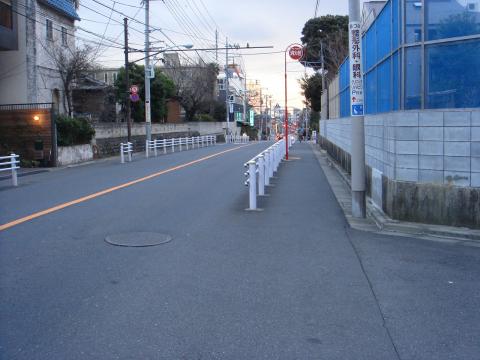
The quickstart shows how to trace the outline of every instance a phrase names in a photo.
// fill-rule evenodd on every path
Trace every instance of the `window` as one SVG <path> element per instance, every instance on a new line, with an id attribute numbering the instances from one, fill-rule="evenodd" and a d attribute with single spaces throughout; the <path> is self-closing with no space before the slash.
<path id="1" fill-rule="evenodd" d="M 12 9 L 11 0 L 0 0 L 0 26 L 1 26 L 12 29 L 13 28 L 12 17 Z"/>
<path id="2" fill-rule="evenodd" d="M 480 34 L 480 14 L 477 10 L 474 2 L 466 2 L 462 0 L 451 0 L 446 2 L 442 2 L 437 0 L 425 0 L 426 4 L 426 34 L 430 37 L 426 40 L 433 40 L 464 36 L 475 35 Z"/>
<path id="3" fill-rule="evenodd" d="M 107 83 L 108 81 L 108 75 L 106 72 L 104 75 L 104 82 Z"/>
<path id="4" fill-rule="evenodd" d="M 405 80 L 405 103 L 404 105 L 405 109 L 421 109 L 421 56 L 420 47 L 410 47 L 406 49 Z"/>
<path id="5" fill-rule="evenodd" d="M 53 41 L 53 22 L 51 20 L 47 19 L 46 20 L 46 39 L 52 41 Z"/>
<path id="6" fill-rule="evenodd" d="M 405 43 L 414 43 L 420 41 L 421 34 L 422 20 L 422 9 L 421 2 L 406 0 L 405 3 Z"/>
<path id="7" fill-rule="evenodd" d="M 68 45 L 67 38 L 67 29 L 64 27 L 61 28 L 61 33 L 62 45 L 66 46 Z"/>
<path id="8" fill-rule="evenodd" d="M 219 91 L 220 90 L 225 90 L 225 84 L 224 79 L 218 79 L 217 81 Z"/>
<path id="9" fill-rule="evenodd" d="M 117 79 L 118 74 L 117 73 L 113 73 L 113 81 L 115 82 Z"/>
<path id="10" fill-rule="evenodd" d="M 480 82 L 480 72 L 478 69 L 478 60 L 480 56 L 480 40 L 474 40 L 454 43 L 430 45 L 426 49 L 426 108 L 459 108 L 480 107 L 480 89 L 478 85 Z"/>

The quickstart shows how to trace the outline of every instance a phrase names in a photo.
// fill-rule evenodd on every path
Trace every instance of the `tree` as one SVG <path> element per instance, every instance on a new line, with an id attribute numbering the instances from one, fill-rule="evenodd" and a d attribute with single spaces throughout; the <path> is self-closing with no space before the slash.
<path id="1" fill-rule="evenodd" d="M 215 84 L 219 70 L 217 64 L 208 64 L 200 63 L 193 66 L 189 66 L 178 64 L 170 64 L 165 70 L 170 77 L 172 78 L 176 88 L 176 95 L 185 111 L 187 121 L 193 121 L 196 114 L 201 112 L 213 114 L 215 106 Z"/>
<path id="2" fill-rule="evenodd" d="M 313 111 L 317 112 L 321 111 L 321 104 L 322 82 L 322 77 L 320 73 L 316 73 L 310 77 L 304 76 L 300 81 L 300 85 L 302 90 L 302 94 L 305 98 L 305 102 Z"/>
<path id="3" fill-rule="evenodd" d="M 348 54 L 348 16 L 332 15 L 326 15 L 320 17 L 311 19 L 306 22 L 302 31 L 302 35 L 301 40 L 306 49 L 306 54 L 303 60 L 304 66 L 311 67 L 317 70 L 321 67 L 321 44 L 323 44 L 323 52 L 325 65 L 326 75 L 328 79 L 332 79 L 337 72 L 341 64 Z"/>
<path id="4" fill-rule="evenodd" d="M 155 68 L 155 78 L 151 79 L 151 108 L 152 122 L 162 122 L 166 117 L 168 112 L 166 102 L 170 98 L 174 96 L 175 92 L 175 87 L 173 81 L 162 72 L 159 68 Z M 129 67 L 129 72 L 130 84 L 138 86 L 140 101 L 131 104 L 132 108 L 132 117 L 134 121 L 139 122 L 145 121 L 144 102 L 144 96 L 145 92 L 144 85 L 145 81 L 144 74 L 144 66 L 133 63 Z M 126 97 L 127 91 L 125 81 L 125 69 L 123 66 L 119 71 L 115 85 L 115 90 L 117 101 L 121 104 L 123 109 L 125 109 L 126 103 Z"/>
<path id="5" fill-rule="evenodd" d="M 93 48 L 87 45 L 80 47 L 74 47 L 54 44 L 47 46 L 43 46 L 52 61 L 54 66 L 59 74 L 61 82 L 62 82 L 64 99 L 64 108 L 68 115 L 71 116 L 73 112 L 72 97 L 72 90 L 75 80 L 92 69 L 94 65 L 95 55 Z"/>

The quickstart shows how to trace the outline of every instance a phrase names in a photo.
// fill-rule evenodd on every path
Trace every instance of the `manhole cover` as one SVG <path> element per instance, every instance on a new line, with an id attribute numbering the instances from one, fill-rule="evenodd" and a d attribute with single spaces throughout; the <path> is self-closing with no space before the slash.
<path id="1" fill-rule="evenodd" d="M 170 242 L 173 238 L 169 235 L 159 233 L 147 232 L 132 232 L 130 233 L 125 233 L 108 235 L 105 239 L 106 242 L 112 245 L 130 247 L 143 247 L 154 246 L 164 244 Z"/>

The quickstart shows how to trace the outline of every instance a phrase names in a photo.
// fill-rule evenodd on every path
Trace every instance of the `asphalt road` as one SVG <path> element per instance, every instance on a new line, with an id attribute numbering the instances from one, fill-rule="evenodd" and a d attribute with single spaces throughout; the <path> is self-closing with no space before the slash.
<path id="1" fill-rule="evenodd" d="M 260 199 L 261 212 L 246 212 L 248 195 L 243 183 L 243 163 L 266 147 L 266 142 L 243 147 L 223 145 L 148 159 L 137 158 L 129 165 L 111 161 L 23 177 L 18 188 L 11 188 L 7 181 L 0 181 L 0 225 L 79 198 L 153 174 L 151 178 L 43 215 L 0 231 L 0 359 L 10 359 L 340 359 L 480 359 L 480 248 L 424 240 L 376 235 L 350 229 L 310 148 L 304 144 L 295 144 L 291 151 L 291 161 L 282 164 L 267 197 Z M 174 240 L 161 246 L 138 248 L 112 246 L 104 241 L 107 235 L 146 231 L 171 235 Z"/>

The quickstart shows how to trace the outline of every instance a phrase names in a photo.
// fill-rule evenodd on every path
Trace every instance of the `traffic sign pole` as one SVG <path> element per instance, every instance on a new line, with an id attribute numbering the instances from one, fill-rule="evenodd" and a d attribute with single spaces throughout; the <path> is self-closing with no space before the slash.
<path id="1" fill-rule="evenodd" d="M 290 44 L 285 51 L 285 75 L 284 73 L 285 79 L 285 112 L 284 116 L 285 138 L 285 159 L 288 160 L 288 142 L 289 144 L 288 137 L 288 107 L 287 84 L 287 51 L 291 59 L 296 60 L 300 60 L 303 56 L 303 47 L 298 44 Z"/>

